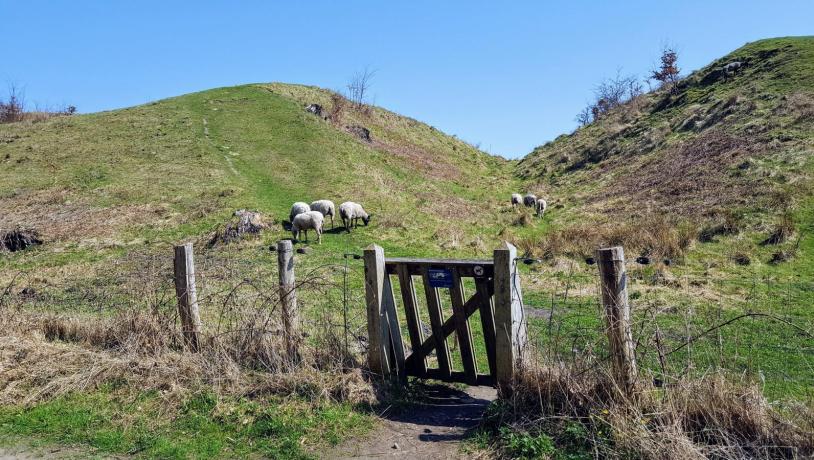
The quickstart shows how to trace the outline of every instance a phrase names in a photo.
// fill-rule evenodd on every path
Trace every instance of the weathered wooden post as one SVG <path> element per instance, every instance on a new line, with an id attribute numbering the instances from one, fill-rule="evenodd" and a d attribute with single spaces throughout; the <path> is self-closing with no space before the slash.
<path id="1" fill-rule="evenodd" d="M 295 279 L 293 249 L 293 244 L 291 240 L 282 240 L 277 243 L 278 266 L 279 282 L 279 294 L 281 302 L 284 341 L 289 359 L 295 362 L 299 360 L 299 344 L 300 338 Z"/>
<path id="2" fill-rule="evenodd" d="M 183 245 L 174 247 L 174 281 L 178 303 L 178 310 L 182 325 L 182 333 L 189 348 L 194 352 L 199 351 L 199 338 L 201 326 L 196 290 L 193 251 L 193 243 L 187 243 Z"/>
<path id="3" fill-rule="evenodd" d="M 601 286 L 601 295 L 605 321 L 606 332 L 608 339 L 613 371 L 615 380 L 625 393 L 630 394 L 634 391 L 637 373 L 635 358 L 635 352 L 630 323 L 630 309 L 628 301 L 626 268 L 623 248 L 619 246 L 609 248 L 597 249 L 596 258 L 600 276 Z"/>
<path id="4" fill-rule="evenodd" d="M 386 379 L 397 377 L 406 379 L 404 349 L 395 308 L 395 302 L 390 279 L 385 270 L 385 261 L 383 248 L 375 244 L 371 244 L 364 251 L 363 257 L 365 268 L 365 287 L 367 308 L 368 330 L 368 362 L 370 370 Z"/>
<path id="5" fill-rule="evenodd" d="M 516 248 L 507 242 L 494 251 L 494 280 L 495 290 L 494 295 L 496 343 L 496 378 L 498 387 L 502 395 L 506 396 L 510 395 L 515 376 L 521 365 L 527 342 L 527 326 L 522 307 L 522 296 L 516 260 Z"/>

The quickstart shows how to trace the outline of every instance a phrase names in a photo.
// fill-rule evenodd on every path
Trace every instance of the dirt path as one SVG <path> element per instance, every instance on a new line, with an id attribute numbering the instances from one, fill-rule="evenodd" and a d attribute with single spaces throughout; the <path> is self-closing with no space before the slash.
<path id="1" fill-rule="evenodd" d="M 385 412 L 382 416 L 381 426 L 365 439 L 353 440 L 331 452 L 320 454 L 322 458 L 337 458 L 341 459 L 360 458 L 377 458 L 390 457 L 420 459 L 455 459 L 472 457 L 460 451 L 461 443 L 471 429 L 478 425 L 485 409 L 496 396 L 496 389 L 488 387 L 469 387 L 464 392 L 440 385 L 426 386 L 424 401 L 397 413 Z"/>
<path id="2" fill-rule="evenodd" d="M 18 460 L 49 459 L 67 460 L 92 459 L 121 459 L 125 456 L 104 456 L 79 447 L 65 446 L 36 446 L 25 443 L 0 444 L 0 460 Z"/>
<path id="3" fill-rule="evenodd" d="M 223 153 L 223 156 L 226 161 L 229 168 L 234 175 L 239 176 L 241 175 L 235 167 L 233 162 L 228 153 Z M 203 118 L 203 130 L 206 140 L 210 142 L 213 146 L 216 145 L 212 141 L 209 134 L 208 121 L 206 118 Z M 215 146 L 219 150 L 223 150 L 216 146 Z"/>

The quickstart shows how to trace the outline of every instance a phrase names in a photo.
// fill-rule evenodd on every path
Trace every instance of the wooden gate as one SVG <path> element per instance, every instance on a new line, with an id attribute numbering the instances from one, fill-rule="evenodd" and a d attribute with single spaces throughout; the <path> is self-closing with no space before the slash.
<path id="1" fill-rule="evenodd" d="M 458 260 L 385 258 L 383 249 L 374 243 L 364 251 L 369 343 L 369 368 L 386 378 L 411 376 L 478 385 L 497 385 L 504 389 L 509 389 L 526 343 L 526 327 L 522 310 L 522 298 L 516 266 L 516 249 L 507 243 L 494 251 L 494 260 Z M 488 369 L 479 370 L 469 318 L 479 310 L 488 365 Z M 455 332 L 463 368 L 455 370 L 446 338 Z M 415 277 L 420 277 L 425 297 L 423 304 L 430 322 L 429 328 L 421 322 L 419 312 L 422 306 L 416 293 Z M 410 343 L 410 352 L 406 354 L 399 318 L 402 310 Z M 391 278 L 395 278 L 399 284 L 401 295 L 401 308 L 397 308 Z M 442 299 L 448 291 L 452 315 L 444 319 Z M 473 278 L 475 289 L 470 295 L 465 292 L 464 283 L 465 278 Z M 438 367 L 429 367 L 428 357 L 434 351 Z"/>

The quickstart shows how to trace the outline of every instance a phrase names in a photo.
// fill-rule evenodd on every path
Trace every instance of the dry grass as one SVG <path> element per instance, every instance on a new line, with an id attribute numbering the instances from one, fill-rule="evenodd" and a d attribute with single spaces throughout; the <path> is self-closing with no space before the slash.
<path id="1" fill-rule="evenodd" d="M 660 215 L 650 214 L 621 224 L 612 222 L 578 224 L 550 232 L 542 240 L 530 239 L 518 241 L 518 246 L 533 255 L 549 259 L 565 256 L 582 258 L 592 256 L 596 248 L 619 245 L 624 246 L 631 255 L 637 254 L 657 258 L 675 258 L 683 256 L 692 246 L 697 234 L 697 229 L 694 224 L 688 221 L 674 221 Z"/>
<path id="2" fill-rule="evenodd" d="M 150 314 L 130 312 L 105 320 L 48 315 L 16 314 L 6 316 L 2 326 L 6 332 L 0 342 L 0 400 L 5 404 L 32 404 L 72 392 L 91 390 L 110 383 L 123 384 L 137 390 L 157 390 L 182 395 L 205 384 L 218 393 L 233 395 L 258 395 L 262 394 L 299 395 L 307 398 L 370 403 L 374 398 L 374 391 L 359 368 L 346 366 L 330 348 L 307 347 L 301 348 L 302 360 L 295 364 L 280 352 L 285 349 L 280 335 L 247 330 L 207 337 L 198 354 L 185 352 L 179 330 L 165 318 Z"/>
<path id="3" fill-rule="evenodd" d="M 616 387 L 603 365 L 579 369 L 576 365 L 540 366 L 527 371 L 519 377 L 513 394 L 499 415 L 503 418 L 492 422 L 508 423 L 518 430 L 531 433 L 543 431 L 553 434 L 564 443 L 586 443 L 583 448 L 603 458 L 691 459 L 702 458 L 740 459 L 745 458 L 807 458 L 814 453 L 814 411 L 803 406 L 782 414 L 769 404 L 755 385 L 737 382 L 721 373 L 713 373 L 700 378 L 682 378 L 665 388 L 659 390 L 640 380 L 638 393 L 633 397 L 627 397 Z M 578 423 L 583 427 L 575 431 L 574 423 Z M 582 433 L 574 440 L 574 432 Z"/>

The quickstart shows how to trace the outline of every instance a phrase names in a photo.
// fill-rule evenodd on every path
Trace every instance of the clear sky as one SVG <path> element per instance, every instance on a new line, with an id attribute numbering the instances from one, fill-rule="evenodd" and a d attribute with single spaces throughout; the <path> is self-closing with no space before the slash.
<path id="1" fill-rule="evenodd" d="M 596 83 L 618 71 L 645 76 L 665 42 L 678 47 L 682 70 L 693 70 L 750 41 L 768 37 L 814 34 L 814 0 L 786 1 L 713 0 L 697 1 L 563 1 L 559 2 L 327 1 L 290 2 L 66 1 L 0 0 L 1 53 L 0 80 L 24 86 L 27 102 L 43 106 L 76 105 L 82 113 L 111 109 L 215 87 L 255 82 L 284 81 L 341 89 L 354 72 L 367 67 L 377 70 L 372 89 L 376 104 L 434 125 L 494 153 L 513 158 L 524 155 L 535 146 L 574 129 L 576 113 L 586 104 Z"/>

